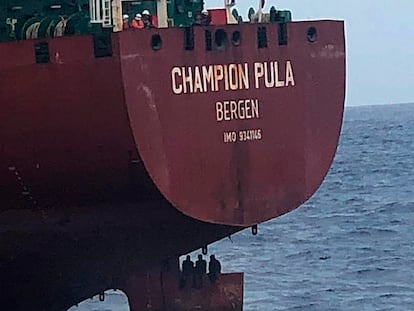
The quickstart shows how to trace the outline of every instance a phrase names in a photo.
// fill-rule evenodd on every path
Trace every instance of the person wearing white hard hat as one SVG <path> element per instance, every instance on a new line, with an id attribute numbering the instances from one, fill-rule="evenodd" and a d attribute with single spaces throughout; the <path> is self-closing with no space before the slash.
<path id="1" fill-rule="evenodd" d="M 208 11 L 209 10 L 203 9 L 201 12 L 202 22 L 201 20 L 201 25 L 206 26 L 210 25 L 211 21 L 211 17 Z"/>
<path id="2" fill-rule="evenodd" d="M 148 29 L 153 27 L 152 21 L 152 17 L 149 11 L 150 10 L 143 10 L 141 14 L 142 14 L 142 19 L 144 27 L 144 28 Z"/>
<path id="3" fill-rule="evenodd" d="M 131 28 L 138 29 L 143 29 L 144 27 L 144 23 L 143 23 L 141 14 L 137 13 L 135 16 L 134 21 L 133 19 L 131 26 L 133 27 Z"/>
<path id="4" fill-rule="evenodd" d="M 126 14 L 124 14 L 123 17 L 123 22 L 122 26 L 123 30 L 129 29 L 130 28 L 129 21 L 129 16 Z"/>

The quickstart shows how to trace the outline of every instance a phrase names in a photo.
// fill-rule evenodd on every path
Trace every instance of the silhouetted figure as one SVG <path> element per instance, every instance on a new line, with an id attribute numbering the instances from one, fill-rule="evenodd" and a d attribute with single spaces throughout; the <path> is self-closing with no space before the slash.
<path id="1" fill-rule="evenodd" d="M 269 19 L 271 23 L 280 22 L 280 17 L 277 10 L 273 5 L 270 10 L 269 17 Z"/>
<path id="2" fill-rule="evenodd" d="M 182 266 L 182 270 L 184 275 L 188 276 L 192 274 L 194 269 L 194 264 L 191 259 L 190 255 L 187 255 L 185 260 L 183 262 Z"/>
<path id="3" fill-rule="evenodd" d="M 214 255 L 212 255 L 210 256 L 209 267 L 209 277 L 211 282 L 215 282 L 217 279 L 218 274 L 222 273 L 221 272 L 221 266 L 220 262 L 216 259 Z"/>
<path id="4" fill-rule="evenodd" d="M 194 264 L 191 260 L 191 259 L 190 255 L 187 255 L 185 260 L 183 261 L 182 266 L 182 276 L 180 284 L 181 287 L 183 287 L 187 284 L 188 280 L 189 280 L 193 279 L 194 269 Z"/>
<path id="5" fill-rule="evenodd" d="M 206 260 L 204 260 L 202 255 L 200 253 L 198 256 L 198 259 L 195 264 L 195 287 L 197 288 L 201 288 L 202 286 L 203 277 L 207 272 L 207 264 Z"/>

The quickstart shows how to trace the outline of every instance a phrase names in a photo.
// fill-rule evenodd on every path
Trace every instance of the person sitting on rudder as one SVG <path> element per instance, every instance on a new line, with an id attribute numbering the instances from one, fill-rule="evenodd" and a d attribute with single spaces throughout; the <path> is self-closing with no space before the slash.
<path id="1" fill-rule="evenodd" d="M 200 288 L 202 287 L 202 283 L 203 277 L 206 273 L 207 271 L 207 264 L 202 255 L 200 253 L 198 256 L 198 259 L 195 264 L 195 286 L 196 288 Z"/>
<path id="2" fill-rule="evenodd" d="M 212 255 L 210 256 L 209 267 L 209 277 L 211 282 L 215 282 L 217 280 L 218 274 L 222 273 L 221 272 L 221 266 L 220 262 L 216 259 L 214 255 Z"/>
<path id="3" fill-rule="evenodd" d="M 182 266 L 182 276 L 180 282 L 180 286 L 183 287 L 184 287 L 189 279 L 193 279 L 192 278 L 194 271 L 194 264 L 191 260 L 191 259 L 190 255 L 187 255 L 185 260 L 183 261 Z"/>

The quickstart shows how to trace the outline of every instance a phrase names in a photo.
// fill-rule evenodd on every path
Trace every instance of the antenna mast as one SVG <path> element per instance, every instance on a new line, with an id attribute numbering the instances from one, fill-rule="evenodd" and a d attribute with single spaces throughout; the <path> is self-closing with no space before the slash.
<path id="1" fill-rule="evenodd" d="M 235 19 L 235 18 L 231 12 L 231 9 L 234 5 L 235 7 L 235 0 L 224 0 L 224 6 L 226 10 L 227 22 L 227 24 L 235 24 L 239 22 Z"/>

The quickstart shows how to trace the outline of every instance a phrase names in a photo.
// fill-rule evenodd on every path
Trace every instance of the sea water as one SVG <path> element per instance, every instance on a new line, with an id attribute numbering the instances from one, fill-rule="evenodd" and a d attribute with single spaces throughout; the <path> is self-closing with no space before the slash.
<path id="1" fill-rule="evenodd" d="M 245 285 L 244 310 L 301 310 L 305 311 L 344 310 L 394 310 L 399 311 L 414 310 L 414 104 L 352 107 L 346 108 L 340 144 L 331 170 L 317 193 L 305 204 L 293 212 L 263 224 L 259 225 L 259 234 L 253 237 L 248 229 L 209 246 L 209 252 L 214 254 L 222 263 L 224 272 L 245 272 Z M 95 311 L 102 310 L 124 311 L 129 310 L 126 298 L 120 291 L 107 293 L 105 302 L 101 302 L 95 297 L 69 310 Z"/>

